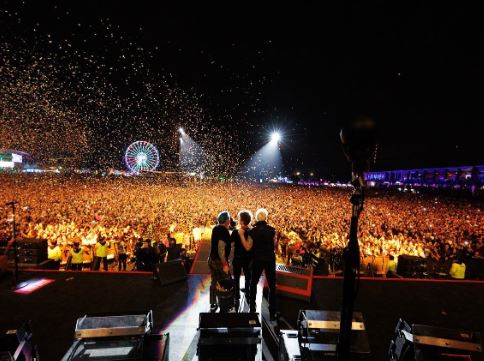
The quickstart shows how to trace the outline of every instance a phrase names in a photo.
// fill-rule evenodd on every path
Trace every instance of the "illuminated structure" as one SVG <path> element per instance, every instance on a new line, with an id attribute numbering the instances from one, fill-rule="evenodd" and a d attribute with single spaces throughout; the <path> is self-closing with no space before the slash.
<path id="1" fill-rule="evenodd" d="M 154 145 L 148 142 L 144 141 L 137 141 L 129 145 L 125 153 L 125 163 L 129 171 L 136 173 L 143 171 L 153 171 L 158 167 L 160 159 L 158 150 Z"/>
<path id="2" fill-rule="evenodd" d="M 4 149 L 0 149 L 0 170 L 23 170 L 33 166 L 33 162 L 32 158 L 30 154 L 22 151 L 16 150 Z"/>
<path id="3" fill-rule="evenodd" d="M 474 186 L 481 187 L 484 183 L 484 165 L 476 166 L 447 167 L 443 168 L 431 168 L 387 171 L 369 172 L 365 174 L 365 178 L 369 185 L 405 185 L 441 188 L 470 188 Z"/>

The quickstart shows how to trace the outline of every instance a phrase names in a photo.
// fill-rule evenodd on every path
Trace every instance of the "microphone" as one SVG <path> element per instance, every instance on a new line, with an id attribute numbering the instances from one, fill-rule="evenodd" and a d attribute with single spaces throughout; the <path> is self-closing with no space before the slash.
<path id="1" fill-rule="evenodd" d="M 363 173 L 369 170 L 370 161 L 376 149 L 376 125 L 375 121 L 371 116 L 365 115 L 358 115 L 352 119 L 341 129 L 340 136 L 344 152 L 348 161 L 352 163 L 352 168 L 353 178 L 359 178 L 363 179 Z"/>

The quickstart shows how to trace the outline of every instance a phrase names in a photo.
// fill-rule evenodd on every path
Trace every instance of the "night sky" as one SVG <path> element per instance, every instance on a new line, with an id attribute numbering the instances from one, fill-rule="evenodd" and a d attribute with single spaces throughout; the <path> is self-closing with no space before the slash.
<path id="1" fill-rule="evenodd" d="M 365 2 L 351 7 L 329 8 L 303 6 L 271 9 L 241 3 L 237 6 L 169 8 L 154 2 L 84 1 L 2 1 L 0 17 L 1 59 L 14 58 L 21 52 L 25 59 L 36 57 L 54 59 L 52 68 L 64 69 L 55 74 L 63 89 L 75 88 L 84 97 L 99 81 L 114 94 L 125 118 L 120 126 L 111 110 L 90 109 L 79 101 L 79 115 L 94 111 L 99 117 L 88 121 L 89 134 L 97 140 L 88 145 L 108 153 L 107 159 L 119 159 L 123 146 L 138 137 L 146 137 L 150 130 L 158 127 L 159 137 L 169 139 L 181 125 L 196 139 L 206 137 L 215 128 L 223 144 L 223 134 L 231 134 L 226 141 L 232 152 L 229 157 L 245 159 L 267 141 L 268 132 L 280 128 L 285 136 L 281 149 L 287 171 L 313 172 L 323 177 L 347 175 L 348 168 L 340 147 L 338 132 L 349 113 L 368 110 L 377 119 L 379 130 L 379 147 L 375 169 L 389 169 L 482 164 L 484 57 L 483 28 L 479 10 L 468 7 L 434 5 L 408 1 L 390 6 L 382 2 Z M 147 103 L 130 107 L 136 97 L 145 98 L 145 78 L 156 84 L 158 78 L 164 83 L 161 94 L 171 94 L 174 88 L 180 103 L 165 113 L 163 122 L 151 121 Z M 69 61 L 76 62 L 76 72 L 65 74 Z M 187 102 L 191 115 L 176 115 Z M 73 107 L 76 100 L 64 98 L 62 107 Z M 111 137 L 115 139 L 110 147 L 103 146 Z M 138 128 L 137 121 L 151 124 Z M 170 145 L 163 150 L 170 154 Z"/>

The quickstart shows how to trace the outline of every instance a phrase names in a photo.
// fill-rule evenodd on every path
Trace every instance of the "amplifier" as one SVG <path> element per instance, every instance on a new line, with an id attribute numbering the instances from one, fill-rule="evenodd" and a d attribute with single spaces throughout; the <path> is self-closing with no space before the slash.
<path id="1" fill-rule="evenodd" d="M 58 269 L 56 268 L 55 267 L 55 261 L 51 260 L 48 259 L 38 263 L 28 263 L 20 262 L 18 263 L 18 267 L 24 269 Z M 14 268 L 14 261 L 9 259 L 8 263 L 8 267 L 10 268 Z"/>
<path id="2" fill-rule="evenodd" d="M 410 278 L 422 278 L 424 273 L 426 270 L 426 262 L 425 258 L 417 257 L 415 256 L 403 255 L 398 256 L 397 274 L 403 277 Z"/>
<path id="3" fill-rule="evenodd" d="M 24 256 L 18 255 L 18 263 L 24 263 L 39 264 L 47 259 L 47 257 L 43 256 L 31 255 L 33 256 Z M 12 257 L 9 257 L 9 263 L 12 263 L 13 265 L 14 259 L 13 255 Z"/>
<path id="4" fill-rule="evenodd" d="M 298 318 L 298 339 L 300 346 L 303 359 L 330 357 L 336 356 L 337 347 L 340 328 L 340 311 L 300 310 Z M 353 312 L 351 347 L 352 360 L 364 360 L 369 358 L 370 354 L 370 349 L 366 333 L 364 320 L 361 312 Z"/>
<path id="5" fill-rule="evenodd" d="M 47 246 L 47 240 L 43 239 L 22 239 L 17 241 L 17 250 L 18 262 L 22 264 L 30 264 L 36 267 L 41 263 L 47 260 L 48 255 Z M 9 265 L 14 262 L 14 250 L 12 246 L 8 252 Z"/>
<path id="6" fill-rule="evenodd" d="M 312 292 L 312 268 L 308 269 L 280 264 L 276 264 L 276 289 L 278 294 L 280 295 L 305 301 L 310 301 Z"/>
<path id="7" fill-rule="evenodd" d="M 47 258 L 47 248 L 44 249 L 40 248 L 29 248 L 19 247 L 17 252 L 19 256 L 37 256 Z M 12 249 L 9 253 L 13 253 Z"/>
<path id="8" fill-rule="evenodd" d="M 199 320 L 199 337 L 197 351 L 199 360 L 254 360 L 255 355 L 260 354 L 261 344 L 261 325 L 258 314 L 254 313 L 200 313 Z"/>
<path id="9" fill-rule="evenodd" d="M 18 241 L 17 239 L 17 244 L 18 248 L 22 248 L 27 249 L 27 248 L 34 249 L 34 248 L 47 250 L 47 240 L 43 239 L 19 239 Z"/>
<path id="10" fill-rule="evenodd" d="M 22 252 L 30 252 L 30 254 L 37 252 L 38 253 L 43 253 L 47 254 L 48 245 L 47 240 L 41 239 L 22 239 L 17 241 L 17 250 L 19 255 Z M 7 246 L 7 242 L 2 241 L 0 244 L 0 251 L 5 252 Z M 9 249 L 9 254 L 12 253 L 13 255 L 13 242 Z"/>

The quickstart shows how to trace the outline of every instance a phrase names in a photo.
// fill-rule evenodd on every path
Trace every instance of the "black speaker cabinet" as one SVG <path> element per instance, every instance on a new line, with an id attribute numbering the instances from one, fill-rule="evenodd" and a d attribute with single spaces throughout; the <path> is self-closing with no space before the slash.
<path id="1" fill-rule="evenodd" d="M 183 281 L 187 279 L 187 274 L 183 264 L 181 260 L 175 260 L 171 261 L 165 262 L 156 265 L 157 275 L 158 273 L 159 280 L 162 286 L 165 286 L 174 283 Z"/>
<path id="2" fill-rule="evenodd" d="M 258 314 L 254 313 L 200 313 L 199 320 L 199 338 L 197 350 L 199 361 L 208 360 L 213 361 L 217 360 L 232 361 L 254 361 L 260 359 L 256 356 L 261 355 L 261 341 L 262 333 Z"/>
<path id="3" fill-rule="evenodd" d="M 395 330 L 395 334 L 394 338 L 391 342 L 389 350 L 389 361 L 451 361 L 455 360 L 478 361 L 483 361 L 482 343 L 481 334 L 477 332 L 458 330 L 415 324 L 411 327 L 404 321 L 400 319 Z"/>
<path id="4" fill-rule="evenodd" d="M 334 359 L 336 355 L 338 341 L 340 328 L 340 311 L 300 310 L 298 320 L 298 338 L 302 360 Z M 370 348 L 366 332 L 364 320 L 361 312 L 354 312 L 353 317 L 351 339 L 351 360 L 366 360 L 370 359 Z"/>

